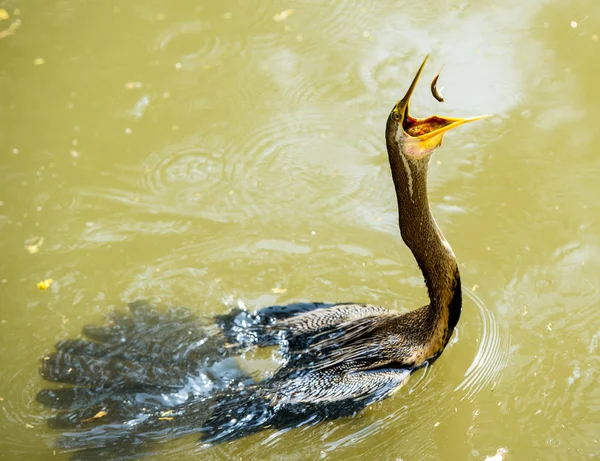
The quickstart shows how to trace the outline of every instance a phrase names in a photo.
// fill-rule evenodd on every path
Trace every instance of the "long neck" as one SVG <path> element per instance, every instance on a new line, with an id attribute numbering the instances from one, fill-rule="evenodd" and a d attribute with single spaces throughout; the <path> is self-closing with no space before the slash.
<path id="1" fill-rule="evenodd" d="M 438 227 L 430 211 L 427 193 L 427 185 L 428 157 L 420 160 L 408 159 L 388 143 L 391 170 L 398 202 L 400 231 L 403 239 L 412 252 L 424 276 L 430 300 L 427 316 L 427 328 L 444 335 L 444 346 L 447 342 L 460 317 L 462 301 L 461 294 L 460 276 L 454 253 Z"/>

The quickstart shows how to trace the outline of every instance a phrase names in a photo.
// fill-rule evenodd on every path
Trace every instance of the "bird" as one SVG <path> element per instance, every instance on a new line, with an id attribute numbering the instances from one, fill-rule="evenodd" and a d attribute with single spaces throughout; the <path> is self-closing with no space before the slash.
<path id="1" fill-rule="evenodd" d="M 427 179 L 429 161 L 446 133 L 462 125 L 486 117 L 454 118 L 436 115 L 418 119 L 410 114 L 410 101 L 429 56 L 425 56 L 404 97 L 394 105 L 386 121 L 385 138 L 392 179 L 397 199 L 400 236 L 412 253 L 422 273 L 430 302 L 405 314 L 372 304 L 307 302 L 261 308 L 254 313 L 241 308 L 205 320 L 182 308 L 170 308 L 163 312 L 144 300 L 130 305 L 128 312 L 116 312 L 107 324 L 84 327 L 84 338 L 59 342 L 55 351 L 42 359 L 41 372 L 43 379 L 75 386 L 41 389 L 37 401 L 60 411 L 48 420 L 52 427 L 71 430 L 61 435 L 59 446 L 74 450 L 127 450 L 127 441 L 132 445 L 193 433 L 199 434 L 201 442 L 209 445 L 230 441 L 270 428 L 287 428 L 356 414 L 371 404 L 389 396 L 402 387 L 416 370 L 431 364 L 443 353 L 461 316 L 462 302 L 461 281 L 456 256 L 434 219 L 428 202 Z M 259 381 L 239 368 L 232 358 L 253 348 L 278 346 L 284 363 L 270 376 Z"/>

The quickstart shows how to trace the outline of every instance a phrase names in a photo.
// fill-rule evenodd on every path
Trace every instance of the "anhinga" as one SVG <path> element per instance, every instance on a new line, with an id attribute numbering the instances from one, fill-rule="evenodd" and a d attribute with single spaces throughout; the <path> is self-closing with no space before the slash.
<path id="1" fill-rule="evenodd" d="M 84 327 L 85 339 L 64 341 L 56 345 L 56 352 L 42 360 L 42 376 L 48 380 L 77 386 L 43 390 L 37 397 L 43 404 L 64 410 L 50 420 L 54 427 L 78 429 L 62 436 L 61 445 L 71 449 L 123 447 L 123 441 L 136 442 L 197 432 L 207 444 L 235 439 L 269 427 L 290 427 L 306 421 L 318 421 L 352 414 L 400 389 L 413 371 L 436 359 L 444 350 L 460 317 L 462 304 L 460 276 L 455 256 L 431 214 L 427 194 L 427 174 L 430 157 L 447 131 L 482 117 L 465 119 L 433 116 L 422 119 L 412 117 L 409 112 L 409 102 L 427 59 L 425 58 L 405 96 L 395 104 L 387 120 L 385 135 L 390 165 L 398 203 L 400 234 L 412 252 L 423 274 L 429 295 L 429 304 L 404 314 L 371 305 L 348 303 L 335 304 L 307 303 L 267 307 L 254 313 L 238 310 L 216 318 L 211 326 L 181 309 L 170 309 L 162 314 L 142 305 L 131 305 L 128 314 L 116 314 L 109 325 Z M 287 361 L 269 378 L 256 382 L 232 365 L 224 371 L 227 358 L 255 346 L 278 346 Z M 204 380 L 209 386 L 193 386 L 194 380 Z"/>

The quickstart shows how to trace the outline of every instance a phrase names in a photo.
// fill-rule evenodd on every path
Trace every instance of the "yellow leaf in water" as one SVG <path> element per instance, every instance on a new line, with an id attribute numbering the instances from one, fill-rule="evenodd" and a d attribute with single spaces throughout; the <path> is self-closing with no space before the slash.
<path id="1" fill-rule="evenodd" d="M 46 290 L 52 285 L 53 281 L 52 279 L 47 279 L 37 283 L 37 288 L 40 290 Z"/>
<path id="2" fill-rule="evenodd" d="M 5 20 L 9 18 L 9 13 L 4 9 L 0 9 L 0 20 Z"/>
<path id="3" fill-rule="evenodd" d="M 273 16 L 273 20 L 277 22 L 279 22 L 283 21 L 288 18 L 288 17 L 294 13 L 294 10 L 292 9 L 287 9 L 289 10 L 285 10 Z"/>
<path id="4" fill-rule="evenodd" d="M 90 418 L 83 420 L 83 422 L 90 422 L 101 418 L 107 415 L 107 412 L 102 410 L 100 411 Z"/>
<path id="5" fill-rule="evenodd" d="M 171 421 L 175 418 L 171 417 L 159 417 L 161 418 L 157 418 L 161 421 Z"/>

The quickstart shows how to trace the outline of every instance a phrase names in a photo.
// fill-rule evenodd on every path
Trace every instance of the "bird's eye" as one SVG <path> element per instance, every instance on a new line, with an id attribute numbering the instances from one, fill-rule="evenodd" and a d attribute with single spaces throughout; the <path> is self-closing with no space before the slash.
<path id="1" fill-rule="evenodd" d="M 401 115 L 400 114 L 398 111 L 393 111 L 392 116 L 392 117 L 394 121 L 399 121 L 401 119 Z"/>

